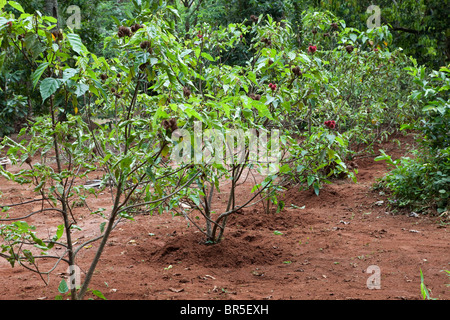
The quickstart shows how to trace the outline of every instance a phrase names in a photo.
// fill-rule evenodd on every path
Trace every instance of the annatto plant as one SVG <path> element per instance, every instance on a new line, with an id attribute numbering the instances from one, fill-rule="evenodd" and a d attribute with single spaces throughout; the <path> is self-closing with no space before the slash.
<path id="1" fill-rule="evenodd" d="M 180 203 L 173 198 L 182 190 L 191 185 L 202 172 L 194 168 L 180 167 L 173 169 L 162 161 L 167 144 L 159 106 L 167 101 L 169 97 L 159 96 L 155 102 L 148 93 L 148 81 L 155 79 L 151 69 L 160 60 L 154 57 L 169 52 L 170 24 L 163 18 L 149 15 L 148 20 L 155 19 L 157 28 L 144 25 L 130 33 L 122 31 L 114 36 L 123 50 L 120 56 L 109 61 L 88 52 L 77 34 L 60 32 L 59 37 L 52 37 L 50 30 L 54 27 L 52 18 L 23 13 L 18 19 L 8 13 L 2 12 L 1 20 L 10 19 L 15 27 L 3 39 L 3 45 L 17 46 L 34 71 L 32 75 L 33 86 L 39 89 L 43 102 L 51 112 L 47 115 L 35 118 L 33 123 L 21 132 L 31 137 L 18 143 L 6 137 L 2 142 L 1 149 L 20 170 L 14 173 L 2 168 L 0 172 L 3 177 L 24 186 L 31 186 L 36 196 L 29 200 L 24 200 L 14 196 L 10 199 L 3 199 L 1 206 L 3 214 L 0 219 L 1 257 L 9 261 L 12 267 L 18 264 L 42 276 L 54 271 L 62 261 L 72 267 L 80 263 L 77 258 L 79 253 L 85 246 L 97 244 L 95 258 L 82 268 L 87 270 L 83 281 L 79 287 L 69 286 L 71 299 L 83 299 L 88 291 L 103 297 L 100 293 L 88 288 L 101 255 L 112 231 L 125 219 L 132 219 L 138 210 L 152 211 L 165 202 L 167 208 Z M 99 229 L 96 235 L 81 237 L 83 230 L 79 225 L 82 212 L 98 216 Z M 31 222 L 46 218 L 45 213 L 55 213 L 61 217 L 60 223 L 42 230 L 37 229 Z M 110 208 L 96 208 L 91 200 L 100 192 L 109 192 L 111 196 Z M 97 126 L 89 119 L 93 116 L 107 115 L 111 117 L 111 125 Z M 139 45 L 145 39 L 150 40 L 150 34 L 155 56 L 150 56 L 149 50 L 143 50 Z M 160 64 L 161 68 L 171 80 L 175 79 L 169 70 L 172 65 Z M 44 260 L 54 262 L 48 270 L 43 270 L 37 261 Z M 93 171 L 100 176 L 100 184 L 94 187 L 91 183 Z M 184 99 L 181 91 L 169 91 L 173 99 Z M 17 39 L 24 34 L 31 40 L 27 47 Z M 168 52 L 161 52 L 162 43 Z M 52 230 L 49 236 L 46 230 Z"/>

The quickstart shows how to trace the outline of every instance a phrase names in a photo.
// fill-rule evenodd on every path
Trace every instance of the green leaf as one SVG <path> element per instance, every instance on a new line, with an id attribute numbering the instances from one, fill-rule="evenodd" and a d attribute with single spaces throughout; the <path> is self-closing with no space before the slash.
<path id="1" fill-rule="evenodd" d="M 62 279 L 58 287 L 58 291 L 62 294 L 67 293 L 69 290 L 68 286 L 65 280 L 63 279 Z"/>
<path id="2" fill-rule="evenodd" d="M 93 294 L 98 297 L 104 300 L 107 300 L 105 296 L 98 290 L 92 290 L 92 294 Z"/>
<path id="3" fill-rule="evenodd" d="M 248 76 L 247 74 L 248 79 L 254 83 L 256 85 L 258 85 L 257 78 L 256 80 L 256 75 L 253 71 L 249 71 Z"/>
<path id="4" fill-rule="evenodd" d="M 45 47 L 41 42 L 38 35 L 33 33 L 28 33 L 23 40 L 24 46 L 31 54 L 32 58 L 35 59 L 43 52 L 45 51 Z"/>
<path id="5" fill-rule="evenodd" d="M 275 230 L 273 233 L 275 234 L 273 235 L 283 235 L 283 233 L 279 231 Z"/>
<path id="6" fill-rule="evenodd" d="M 56 24 L 58 20 L 55 18 L 51 16 L 46 16 L 42 18 L 44 19 L 42 20 L 50 22 L 51 23 Z"/>
<path id="7" fill-rule="evenodd" d="M 85 92 L 89 90 L 89 86 L 85 84 L 81 83 L 77 83 L 75 93 L 77 97 L 78 97 L 82 96 Z"/>
<path id="8" fill-rule="evenodd" d="M 83 44 L 82 43 L 80 36 L 77 34 L 76 34 L 70 33 L 72 34 L 68 34 L 67 37 L 71 45 L 72 49 L 80 55 L 83 52 L 85 52 L 85 48 Z"/>
<path id="9" fill-rule="evenodd" d="M 291 169 L 289 165 L 287 164 L 283 165 L 280 169 L 280 173 L 285 173 L 291 171 Z"/>
<path id="10" fill-rule="evenodd" d="M 318 196 L 320 192 L 320 190 L 319 186 L 317 182 L 315 182 L 313 186 L 314 190 L 316 195 Z"/>
<path id="11" fill-rule="evenodd" d="M 35 260 L 30 250 L 23 250 L 24 255 L 30 263 L 34 263 Z"/>
<path id="12" fill-rule="evenodd" d="M 94 87 L 98 89 L 101 95 L 105 100 L 106 101 L 108 101 L 108 96 L 107 98 L 106 92 L 102 86 L 101 82 L 97 80 L 93 79 L 92 80 L 94 84 Z M 98 91 L 96 95 L 99 96 Z"/>
<path id="13" fill-rule="evenodd" d="M 56 240 L 60 239 L 62 237 L 64 230 L 64 226 L 65 225 L 62 224 L 58 225 L 56 235 L 57 239 Z"/>
<path id="14" fill-rule="evenodd" d="M 22 6 L 18 3 L 14 1 L 8 1 L 8 4 L 17 10 L 23 13 L 25 13 L 25 12 Z"/>
<path id="15" fill-rule="evenodd" d="M 44 180 L 40 181 L 40 183 L 34 188 L 34 192 L 40 192 L 40 191 L 44 185 L 45 184 L 45 180 Z"/>
<path id="16" fill-rule="evenodd" d="M 315 176 L 311 175 L 310 174 L 307 178 L 307 180 L 308 186 L 312 186 L 311 185 L 314 181 L 315 180 Z"/>
<path id="17" fill-rule="evenodd" d="M 100 229 L 101 233 L 103 233 L 105 225 L 106 225 L 106 222 L 102 222 L 100 225 Z"/>
<path id="18" fill-rule="evenodd" d="M 114 16 L 110 16 L 110 18 L 112 18 L 114 22 L 115 22 L 117 26 L 120 26 L 121 24 L 119 20 Z"/>
<path id="19" fill-rule="evenodd" d="M 40 85 L 40 90 L 41 96 L 44 102 L 48 97 L 49 97 L 56 92 L 60 85 L 60 83 L 56 80 L 58 79 L 51 78 L 47 78 L 43 80 Z"/>
<path id="20" fill-rule="evenodd" d="M 42 239 L 41 239 L 36 236 L 35 232 L 31 232 L 30 235 L 34 241 L 37 245 L 35 245 L 35 246 L 44 250 L 48 249 L 47 248 L 47 247 L 43 241 Z"/>
<path id="21" fill-rule="evenodd" d="M 63 71 L 63 80 L 67 80 L 71 78 L 78 73 L 78 69 L 68 68 Z"/>
<path id="22" fill-rule="evenodd" d="M 36 87 L 37 83 L 39 80 L 44 71 L 45 71 L 49 64 L 48 62 L 45 62 L 40 65 L 39 66 L 35 71 L 32 76 L 32 79 L 33 89 Z"/>
<path id="23" fill-rule="evenodd" d="M 63 195 L 64 193 L 64 188 L 61 184 L 57 183 L 59 184 L 56 184 L 56 189 L 60 195 Z"/>
<path id="24" fill-rule="evenodd" d="M 202 57 L 210 61 L 214 62 L 215 60 L 211 55 L 205 52 L 202 52 L 201 55 Z"/>
<path id="25" fill-rule="evenodd" d="M 3 67 L 4 62 L 6 57 L 6 51 L 3 51 L 0 55 L 0 73 Z M 0 20 L 0 26 L 2 22 Z M 1 44 L 1 39 L 0 41 L 0 46 Z"/>
<path id="26" fill-rule="evenodd" d="M 166 8 L 170 11 L 179 19 L 181 19 L 179 14 L 177 10 L 172 6 L 167 6 Z"/>

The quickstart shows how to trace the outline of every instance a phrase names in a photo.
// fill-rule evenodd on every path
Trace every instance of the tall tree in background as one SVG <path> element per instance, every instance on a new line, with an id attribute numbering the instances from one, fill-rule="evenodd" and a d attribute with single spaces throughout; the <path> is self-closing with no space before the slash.
<path id="1" fill-rule="evenodd" d="M 57 19 L 57 28 L 59 29 L 61 24 L 60 21 L 58 11 L 58 0 L 45 0 L 45 13 L 49 16 L 51 16 Z"/>
<path id="2" fill-rule="evenodd" d="M 370 5 L 377 5 L 381 10 L 381 25 L 388 25 L 390 30 L 393 35 L 393 46 L 402 48 L 407 55 L 410 55 L 417 59 L 419 63 L 434 68 L 438 68 L 446 64 L 450 61 L 450 9 L 448 0 L 317 0 L 312 3 L 317 11 L 328 10 L 337 16 L 345 20 L 348 26 L 363 30 L 367 28 L 367 20 L 372 13 L 366 11 Z M 305 1 L 299 0 L 294 1 L 298 3 L 302 3 Z"/>

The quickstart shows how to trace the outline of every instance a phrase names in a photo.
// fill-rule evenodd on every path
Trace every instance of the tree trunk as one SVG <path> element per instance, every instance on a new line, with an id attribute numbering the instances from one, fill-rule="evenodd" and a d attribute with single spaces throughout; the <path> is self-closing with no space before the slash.
<path id="1" fill-rule="evenodd" d="M 59 29 L 61 24 L 60 24 L 59 20 L 58 7 L 58 1 L 56 0 L 45 0 L 45 11 L 48 16 L 51 16 L 57 19 L 57 24 L 56 28 Z"/>

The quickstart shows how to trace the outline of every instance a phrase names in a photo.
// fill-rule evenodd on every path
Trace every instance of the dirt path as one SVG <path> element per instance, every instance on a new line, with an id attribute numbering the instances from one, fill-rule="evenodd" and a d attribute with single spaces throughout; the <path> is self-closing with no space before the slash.
<path id="1" fill-rule="evenodd" d="M 135 222 L 125 222 L 114 232 L 95 273 L 91 288 L 99 290 L 110 300 L 124 299 L 192 299 L 263 300 L 316 299 L 361 300 L 388 299 L 420 299 L 420 268 L 423 272 L 426 285 L 435 299 L 450 299 L 450 279 L 442 270 L 450 270 L 450 239 L 448 228 L 441 226 L 437 218 L 428 216 L 410 217 L 406 215 L 393 215 L 386 205 L 386 196 L 370 188 L 377 178 L 383 176 L 387 169 L 383 162 L 374 162 L 372 157 L 356 160 L 359 167 L 358 183 L 341 180 L 325 187 L 317 198 L 311 191 L 289 190 L 285 196 L 286 209 L 277 214 L 265 214 L 262 207 L 252 207 L 231 218 L 222 243 L 212 246 L 201 245 L 202 235 L 193 227 L 188 227 L 185 218 L 168 216 L 137 216 Z M 0 261 L 1 299 L 53 299 L 58 294 L 57 287 L 65 271 L 65 266 L 56 269 L 46 287 L 39 276 L 18 267 L 12 268 L 4 261 Z M 368 289 L 367 279 L 372 275 L 366 272 L 369 266 L 378 266 L 380 273 L 380 289 Z M 83 249 L 78 262 L 81 270 L 86 270 L 96 245 Z M 79 226 L 95 231 L 98 226 L 86 216 Z M 6 183 L 1 177 L 1 192 L 20 192 Z M 49 221 L 56 221 L 57 217 L 49 217 Z"/>

